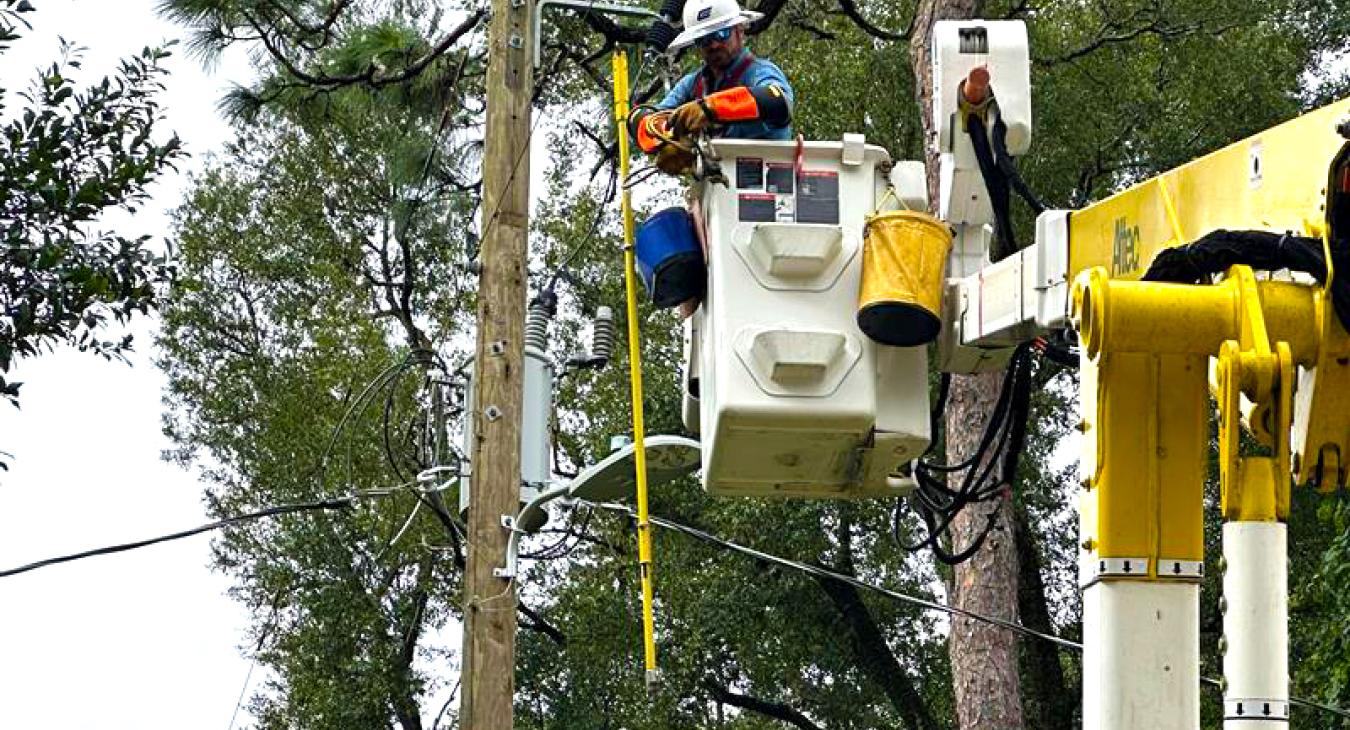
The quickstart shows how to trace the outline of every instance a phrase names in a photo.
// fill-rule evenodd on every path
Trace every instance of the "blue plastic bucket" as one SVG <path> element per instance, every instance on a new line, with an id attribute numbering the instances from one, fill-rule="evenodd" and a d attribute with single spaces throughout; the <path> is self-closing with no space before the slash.
<path id="1" fill-rule="evenodd" d="M 635 251 L 638 273 L 654 304 L 658 307 L 670 307 L 690 299 L 702 297 L 706 290 L 706 266 L 702 250 L 697 238 L 692 217 L 685 208 L 676 206 L 664 209 L 653 215 L 637 229 Z"/>

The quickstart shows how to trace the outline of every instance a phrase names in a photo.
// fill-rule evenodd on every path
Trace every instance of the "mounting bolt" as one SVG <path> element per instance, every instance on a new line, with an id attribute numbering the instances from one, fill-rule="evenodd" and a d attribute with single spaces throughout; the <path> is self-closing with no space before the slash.
<path id="1" fill-rule="evenodd" d="M 508 46 L 513 49 L 522 49 L 524 44 L 522 37 L 516 34 L 512 34 L 508 40 Z"/>
<path id="2" fill-rule="evenodd" d="M 488 348 L 489 355 L 494 356 L 503 356 L 506 350 L 506 344 L 505 340 L 500 340 L 489 343 Z"/>
<path id="3" fill-rule="evenodd" d="M 503 415 L 501 410 L 494 405 L 489 405 L 484 409 L 483 414 L 484 416 L 489 422 L 497 420 Z"/>

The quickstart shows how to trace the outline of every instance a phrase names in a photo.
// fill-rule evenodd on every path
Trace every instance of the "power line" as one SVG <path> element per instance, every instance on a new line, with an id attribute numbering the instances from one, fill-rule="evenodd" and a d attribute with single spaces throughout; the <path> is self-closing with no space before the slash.
<path id="1" fill-rule="evenodd" d="M 262 518 L 309 511 L 329 511 L 351 507 L 358 500 L 364 498 L 390 496 L 411 485 L 402 485 L 396 488 L 382 488 L 359 491 L 343 496 L 321 500 L 269 507 L 257 511 L 222 519 L 192 528 L 164 535 L 137 541 L 96 548 L 80 552 L 41 560 L 14 568 L 0 571 L 0 578 L 10 577 L 42 568 L 98 556 L 119 553 L 185 538 Z M 448 482 L 444 485 L 412 490 L 418 492 L 438 491 L 449 486 Z"/>
<path id="2" fill-rule="evenodd" d="M 228 730 L 233 730 L 239 711 L 241 708 L 249 686 L 253 672 L 257 664 L 256 656 L 251 662 L 243 685 L 229 723 Z"/>
<path id="3" fill-rule="evenodd" d="M 860 580 L 856 577 L 836 572 L 817 566 L 763 552 L 716 536 L 696 528 L 652 515 L 650 521 L 662 527 L 686 534 L 702 541 L 815 576 L 831 579 L 930 610 L 938 611 L 1000 626 L 1006 629 L 1065 647 L 1081 651 L 1081 644 L 1050 634 L 1040 632 L 1013 621 L 978 614 L 965 609 L 905 594 Z M 626 506 L 610 503 L 596 505 L 612 511 L 619 511 L 635 517 L 635 512 Z"/>
<path id="4" fill-rule="evenodd" d="M 860 580 L 856 577 L 832 571 L 822 567 L 774 555 L 715 536 L 705 531 L 651 514 L 648 520 L 657 525 L 723 548 L 818 577 L 828 578 L 926 609 L 964 617 L 1003 628 L 1029 637 L 1049 642 L 1068 649 L 1083 652 L 1081 643 L 1032 629 L 1016 622 L 977 613 L 968 610 L 902 593 Z M 1289 697 L 1292 704 L 1350 719 L 1350 711 L 1298 697 Z M 593 503 L 578 500 L 610 511 L 621 512 L 631 517 L 636 517 L 635 511 L 624 505 L 609 503 Z M 1222 686 L 1219 680 L 1202 676 L 1201 683 L 1217 687 Z"/>

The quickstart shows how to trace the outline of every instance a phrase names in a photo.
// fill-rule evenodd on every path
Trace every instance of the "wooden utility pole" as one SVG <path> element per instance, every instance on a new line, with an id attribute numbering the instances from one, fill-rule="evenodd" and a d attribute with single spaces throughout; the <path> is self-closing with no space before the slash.
<path id="1" fill-rule="evenodd" d="M 531 61 L 533 0 L 493 0 L 488 38 L 487 107 L 483 168 L 482 239 L 474 376 L 474 441 L 470 455 L 472 469 L 463 609 L 465 618 L 461 674 L 462 696 L 459 727 L 465 730 L 509 730 L 513 725 L 513 706 L 517 607 L 514 585 L 494 575 L 494 569 L 504 566 L 508 535 L 501 518 L 518 512 L 521 474 L 521 420 L 523 396 L 524 322 L 526 310 L 526 248 L 529 196 L 529 151 L 533 82 Z"/>
<path id="2" fill-rule="evenodd" d="M 1017 638 L 1011 632 L 954 615 L 949 642 L 959 730 L 1009 730 L 1023 727 Z M 999 510 L 997 525 L 981 549 L 967 561 L 955 567 L 948 601 L 969 611 L 1014 621 L 1018 620 L 1018 557 L 1012 533 L 1014 514 L 1009 498 L 1003 497 L 989 504 L 974 504 L 959 512 L 951 524 L 952 548 L 958 552 L 970 544 L 985 524 L 989 510 Z M 930 200 L 938 204 L 938 148 L 932 105 L 931 39 L 934 22 L 943 19 L 966 19 L 980 16 L 984 0 L 920 0 L 910 40 L 910 56 L 924 131 Z M 952 376 L 946 415 L 947 461 L 954 464 L 965 460 L 976 450 L 983 426 L 990 418 L 1002 380 L 1002 372 Z"/>

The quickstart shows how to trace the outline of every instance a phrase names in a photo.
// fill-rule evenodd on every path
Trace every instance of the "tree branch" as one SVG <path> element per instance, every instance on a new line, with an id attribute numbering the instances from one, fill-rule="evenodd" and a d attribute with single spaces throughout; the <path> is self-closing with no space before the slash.
<path id="1" fill-rule="evenodd" d="M 813 25 L 802 19 L 794 19 L 790 21 L 790 25 L 809 34 L 818 40 L 837 40 L 836 34 Z"/>
<path id="2" fill-rule="evenodd" d="M 1179 26 L 1168 26 L 1156 19 L 1151 22 L 1132 29 L 1109 33 L 1114 24 L 1110 23 L 1104 25 L 1100 35 L 1091 42 L 1075 50 L 1057 57 L 1049 58 L 1033 58 L 1033 65 L 1044 68 L 1079 59 L 1111 45 L 1123 44 L 1147 35 L 1155 35 L 1164 41 L 1193 34 L 1202 31 L 1209 35 L 1216 37 L 1243 25 L 1237 22 L 1211 29 L 1205 29 L 1203 23 L 1198 22 Z"/>
<path id="3" fill-rule="evenodd" d="M 797 710 L 785 704 L 768 701 L 743 694 L 735 693 L 708 678 L 704 683 L 715 701 L 751 711 L 790 724 L 803 730 L 824 730 Z"/>
<path id="4" fill-rule="evenodd" d="M 887 41 L 900 41 L 908 39 L 913 28 L 914 17 L 911 17 L 910 23 L 903 32 L 894 32 L 881 29 L 866 19 L 856 5 L 856 0 L 838 0 L 840 7 L 844 14 L 854 22 L 858 27 L 871 36 Z"/>
<path id="5" fill-rule="evenodd" d="M 531 609 L 522 602 L 518 602 L 518 610 L 530 621 L 520 623 L 522 627 L 544 634 L 554 641 L 554 643 L 561 647 L 566 645 L 567 641 L 565 634 L 560 630 L 551 624 L 540 614 Z"/>
<path id="6" fill-rule="evenodd" d="M 463 36 L 476 27 L 488 12 L 480 9 L 451 31 L 429 51 L 399 72 L 388 76 L 380 76 L 380 70 L 372 65 L 361 73 L 336 76 L 310 74 L 302 70 L 292 61 L 278 42 L 282 35 L 279 31 L 265 29 L 262 23 L 248 13 L 243 14 L 252 29 L 259 34 L 264 45 L 270 56 L 282 66 L 289 75 L 309 85 L 328 90 L 344 86 L 364 83 L 376 88 L 406 81 L 416 77 L 434 61 L 449 50 Z"/>
<path id="7" fill-rule="evenodd" d="M 763 17 L 751 23 L 747 29 L 747 34 L 756 35 L 768 29 L 786 5 L 788 0 L 761 0 L 754 9 L 758 12 L 763 14 Z"/>
<path id="8" fill-rule="evenodd" d="M 940 727 L 886 642 L 885 637 L 853 585 L 822 576 L 812 576 L 829 597 L 849 627 L 851 642 L 863 673 L 881 688 L 908 728 L 915 730 L 935 730 Z"/>

